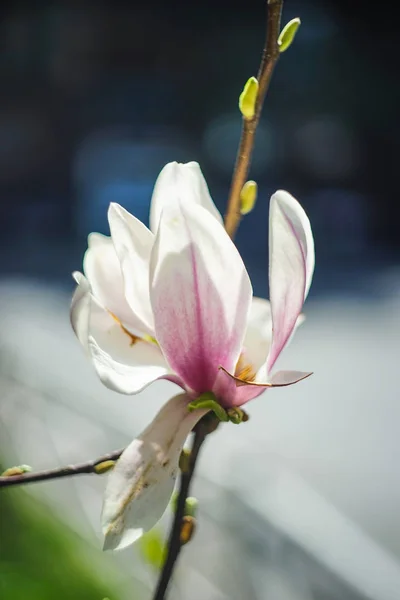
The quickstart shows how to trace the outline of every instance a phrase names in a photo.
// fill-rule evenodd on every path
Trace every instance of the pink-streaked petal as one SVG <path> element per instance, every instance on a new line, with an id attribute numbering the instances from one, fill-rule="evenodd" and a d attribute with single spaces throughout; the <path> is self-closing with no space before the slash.
<path id="1" fill-rule="evenodd" d="M 266 367 L 269 373 L 291 335 L 301 311 L 307 291 L 311 281 L 314 264 L 314 247 L 309 220 L 299 203 L 289 193 L 282 191 L 278 191 L 272 196 L 270 204 L 269 229 L 269 249 L 270 269 L 269 274 L 271 310 L 272 314 L 273 336 Z"/>
<path id="2" fill-rule="evenodd" d="M 156 234 L 162 211 L 164 208 L 175 204 L 181 202 L 185 205 L 193 203 L 203 206 L 222 224 L 222 218 L 211 197 L 205 180 L 198 163 L 194 162 L 183 164 L 175 162 L 171 162 L 166 165 L 159 174 L 155 185 L 151 203 L 150 214 L 150 228 Z"/>
<path id="3" fill-rule="evenodd" d="M 102 526 L 105 537 L 104 550 L 122 549 L 132 544 L 159 521 L 170 501 L 178 471 L 179 458 L 186 438 L 199 420 L 208 411 L 204 410 L 188 411 L 187 405 L 190 400 L 187 395 L 181 394 L 168 401 L 145 431 L 126 448 L 109 476 L 104 499 L 102 515 Z"/>
<path id="4" fill-rule="evenodd" d="M 236 406 L 240 406 L 257 397 L 263 393 L 269 386 L 259 386 L 247 384 L 233 375 L 225 369 L 221 368 L 218 373 L 214 386 L 214 392 L 219 401 L 225 409 Z"/>
<path id="5" fill-rule="evenodd" d="M 76 272 L 74 276 L 78 284 L 72 300 L 70 318 L 75 333 L 89 356 L 100 379 L 109 388 L 117 392 L 125 394 L 133 394 L 138 393 L 154 381 L 163 378 L 182 385 L 179 379 L 171 371 L 157 345 L 134 337 L 127 333 L 121 326 L 96 300 L 92 295 L 88 281 L 82 274 Z"/>
<path id="6" fill-rule="evenodd" d="M 140 324 L 141 331 L 153 335 L 154 329 L 149 294 L 149 261 L 154 240 L 154 236 L 144 224 L 119 205 L 111 202 L 108 213 L 108 219 L 113 243 L 119 262 L 124 284 L 124 294 L 127 302 L 135 317 Z"/>
<path id="7" fill-rule="evenodd" d="M 257 370 L 254 365 L 253 369 L 256 371 L 256 381 L 264 381 L 268 380 L 267 364 L 265 361 Z M 293 329 L 291 334 L 288 339 L 284 347 L 286 349 L 290 344 L 299 326 L 304 322 L 306 318 L 304 314 L 300 314 Z M 244 361 L 246 357 L 244 354 Z M 271 336 L 272 338 L 272 331 Z"/>
<path id="8" fill-rule="evenodd" d="M 310 222 L 308 217 L 301 205 L 291 194 L 283 190 L 278 190 L 273 196 L 279 203 L 282 209 L 291 223 L 296 235 L 300 241 L 304 251 L 306 266 L 306 281 L 304 299 L 306 299 L 311 285 L 315 266 L 315 257 L 314 240 Z"/>
<path id="9" fill-rule="evenodd" d="M 132 311 L 125 298 L 124 285 L 120 263 L 118 258 L 111 238 L 98 233 L 91 233 L 88 238 L 88 248 L 85 254 L 83 264 L 83 268 L 85 275 L 89 282 L 92 292 L 94 296 L 102 306 L 117 316 L 124 325 L 135 331 L 141 332 L 150 333 L 143 329 L 143 323 Z"/>
<path id="10" fill-rule="evenodd" d="M 219 376 L 216 383 L 215 392 L 220 400 L 222 405 L 226 408 L 233 406 L 240 406 L 260 395 L 268 388 L 281 387 L 289 386 L 309 377 L 312 373 L 311 372 L 289 371 L 280 371 L 271 376 L 267 382 L 262 382 L 256 381 L 252 382 L 246 381 L 229 373 L 227 370 L 221 367 Z"/>
<path id="11" fill-rule="evenodd" d="M 163 213 L 153 249 L 151 264 L 151 286 L 150 293 L 154 316 L 156 337 L 170 366 L 187 385 L 197 393 L 211 391 L 220 365 L 232 371 L 241 352 L 252 294 L 251 284 L 243 262 L 236 248 L 219 222 L 200 206 L 191 203 L 186 206 L 177 205 L 166 208 Z"/>

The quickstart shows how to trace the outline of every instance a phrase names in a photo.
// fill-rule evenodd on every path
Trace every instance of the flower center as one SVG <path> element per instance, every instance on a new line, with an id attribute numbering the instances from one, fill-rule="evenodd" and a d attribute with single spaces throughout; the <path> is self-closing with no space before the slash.
<path id="1" fill-rule="evenodd" d="M 243 381 L 251 383 L 255 381 L 256 377 L 256 373 L 252 365 L 248 363 L 246 363 L 242 352 L 239 358 L 235 370 L 235 376 Z"/>
<path id="2" fill-rule="evenodd" d="M 112 317 L 118 324 L 122 330 L 130 339 L 130 346 L 132 346 L 139 341 L 142 341 L 153 344 L 158 346 L 157 340 L 152 336 L 145 334 L 142 336 L 137 336 L 129 331 L 122 323 L 118 317 L 110 311 L 109 312 Z"/>

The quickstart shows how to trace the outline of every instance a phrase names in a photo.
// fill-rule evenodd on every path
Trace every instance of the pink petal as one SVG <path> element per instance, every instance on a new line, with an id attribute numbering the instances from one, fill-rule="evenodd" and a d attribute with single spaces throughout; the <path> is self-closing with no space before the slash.
<path id="1" fill-rule="evenodd" d="M 210 195 L 207 184 L 201 171 L 199 164 L 195 162 L 191 162 L 184 164 L 172 162 L 166 165 L 159 174 L 155 185 L 151 203 L 150 214 L 150 228 L 156 234 L 162 211 L 166 206 L 171 206 L 171 203 L 177 203 L 181 202 L 185 204 L 194 203 L 202 206 L 206 209 L 222 224 L 222 218 Z"/>
<path id="2" fill-rule="evenodd" d="M 270 296 L 273 330 L 273 338 L 266 366 L 268 374 L 290 337 L 301 312 L 305 297 L 311 282 L 314 266 L 314 247 L 310 224 L 307 216 L 298 202 L 289 193 L 282 191 L 278 191 L 271 197 L 269 224 L 269 243 L 270 265 L 269 279 L 270 285 Z"/>
<path id="3" fill-rule="evenodd" d="M 123 278 L 123 293 L 130 308 L 140 325 L 140 330 L 152 336 L 154 327 L 149 295 L 149 261 L 154 240 L 154 236 L 144 224 L 119 205 L 111 202 L 108 213 L 108 217 L 112 240 L 119 263 Z"/>
<path id="4" fill-rule="evenodd" d="M 154 316 L 156 337 L 169 364 L 187 386 L 197 393 L 211 391 L 220 365 L 232 370 L 237 362 L 242 346 L 252 293 L 251 283 L 240 255 L 224 229 L 214 217 L 203 208 L 189 202 L 187 206 L 177 204 L 165 208 L 161 219 L 151 260 L 151 286 L 150 293 Z"/>
<path id="5" fill-rule="evenodd" d="M 263 383 L 259 382 L 251 382 L 245 381 L 233 375 L 222 367 L 215 388 L 218 392 L 222 405 L 226 408 L 233 406 L 240 406 L 260 395 L 268 388 L 283 387 L 294 384 L 312 375 L 312 372 L 288 371 L 280 371 L 273 375 L 268 382 Z"/>
<path id="6" fill-rule="evenodd" d="M 105 537 L 104 549 L 122 549 L 133 543 L 158 522 L 167 507 L 170 500 L 178 470 L 179 457 L 186 438 L 199 420 L 208 410 L 187 411 L 187 405 L 190 400 L 186 395 L 180 395 L 169 400 L 142 434 L 125 449 L 109 477 L 105 493 L 102 515 L 102 526 Z"/>

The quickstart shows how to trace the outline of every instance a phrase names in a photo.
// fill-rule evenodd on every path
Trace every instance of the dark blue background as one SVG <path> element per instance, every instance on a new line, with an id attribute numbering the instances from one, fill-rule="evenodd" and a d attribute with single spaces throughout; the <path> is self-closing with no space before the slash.
<path id="1" fill-rule="evenodd" d="M 0 267 L 3 274 L 17 273 L 52 280 L 71 287 L 70 272 L 80 267 L 87 233 L 92 230 L 107 232 L 106 207 L 110 201 L 117 201 L 146 221 L 152 187 L 159 171 L 166 162 L 196 160 L 200 163 L 217 206 L 224 210 L 240 129 L 237 98 L 247 77 L 256 73 L 264 40 L 265 8 L 262 0 L 235 3 L 223 1 L 175 2 L 10 2 L 3 4 L 0 25 L 0 227 Z M 267 294 L 267 220 L 269 195 L 278 188 L 286 188 L 302 202 L 311 218 L 316 238 L 317 267 L 312 294 L 342 290 L 364 294 L 380 293 L 363 284 L 365 274 L 398 261 L 400 247 L 398 229 L 400 212 L 398 195 L 399 99 L 397 31 L 394 19 L 371 3 L 286 1 L 283 22 L 300 15 L 302 24 L 293 47 L 281 57 L 267 98 L 251 176 L 259 182 L 259 199 L 256 210 L 243 221 L 237 240 L 259 295 Z"/>

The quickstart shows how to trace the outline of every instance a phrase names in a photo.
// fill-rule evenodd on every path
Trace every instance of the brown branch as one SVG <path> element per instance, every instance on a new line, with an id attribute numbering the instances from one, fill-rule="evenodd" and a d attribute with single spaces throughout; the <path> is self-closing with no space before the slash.
<path id="1" fill-rule="evenodd" d="M 184 516 L 186 500 L 189 495 L 190 486 L 200 449 L 206 437 L 210 431 L 209 421 L 207 417 L 199 422 L 195 429 L 193 442 L 190 455 L 189 469 L 181 474 L 180 486 L 179 491 L 174 519 L 167 546 L 168 550 L 166 559 L 161 572 L 156 590 L 152 600 L 164 600 L 172 574 L 182 546 L 180 537 L 183 518 Z"/>
<path id="2" fill-rule="evenodd" d="M 278 45 L 281 23 L 281 16 L 283 0 L 268 0 L 268 9 L 266 39 L 259 71 L 257 76 L 259 87 L 254 117 L 250 119 L 243 118 L 241 138 L 237 155 L 225 217 L 225 228 L 232 239 L 234 237 L 241 219 L 240 204 L 240 194 L 248 176 L 257 128 L 265 99 L 275 66 L 280 56 Z"/>
<path id="3" fill-rule="evenodd" d="M 0 477 L 0 487 L 7 487 L 56 479 L 83 474 L 101 474 L 95 469 L 98 465 L 106 461 L 114 461 L 118 459 L 122 453 L 123 449 L 120 449 L 104 455 L 97 459 L 84 462 L 79 464 L 66 466 L 58 468 L 36 472 L 12 476 L 6 476 Z"/>

